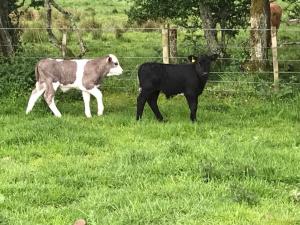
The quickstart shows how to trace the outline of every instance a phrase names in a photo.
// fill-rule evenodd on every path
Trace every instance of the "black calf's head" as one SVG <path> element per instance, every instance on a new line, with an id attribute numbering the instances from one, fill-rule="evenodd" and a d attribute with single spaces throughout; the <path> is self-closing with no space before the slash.
<path id="1" fill-rule="evenodd" d="M 207 75 L 210 71 L 211 63 L 217 59 L 218 57 L 217 53 L 212 55 L 201 55 L 198 57 L 197 58 L 195 64 L 196 62 L 196 68 L 198 75 L 202 76 L 203 75 Z"/>

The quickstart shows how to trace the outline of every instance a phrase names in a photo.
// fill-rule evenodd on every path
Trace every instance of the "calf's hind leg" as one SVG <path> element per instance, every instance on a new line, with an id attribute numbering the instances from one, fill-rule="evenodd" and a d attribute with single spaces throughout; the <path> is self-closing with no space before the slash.
<path id="1" fill-rule="evenodd" d="M 157 100 L 159 95 L 159 91 L 157 91 L 153 93 L 147 98 L 147 101 L 150 107 L 154 113 L 157 119 L 157 120 L 162 121 L 163 119 L 163 117 L 159 110 L 157 103 Z"/>
<path id="2" fill-rule="evenodd" d="M 46 101 L 49 107 L 53 113 L 56 117 L 60 117 L 62 116 L 58 109 L 57 108 L 55 103 L 54 100 L 55 91 L 57 90 L 58 86 L 58 85 L 51 82 L 46 84 L 46 90 L 44 94 L 45 101 Z"/>
<path id="3" fill-rule="evenodd" d="M 142 117 L 143 112 L 144 108 L 147 98 L 147 97 L 146 93 L 142 92 L 141 92 L 137 98 L 137 105 L 136 120 L 140 120 Z"/>
<path id="4" fill-rule="evenodd" d="M 30 113 L 32 110 L 36 102 L 43 93 L 44 93 L 45 89 L 45 84 L 39 84 L 39 82 L 36 82 L 36 88 L 33 90 L 29 100 L 28 103 L 26 111 L 26 114 Z"/>

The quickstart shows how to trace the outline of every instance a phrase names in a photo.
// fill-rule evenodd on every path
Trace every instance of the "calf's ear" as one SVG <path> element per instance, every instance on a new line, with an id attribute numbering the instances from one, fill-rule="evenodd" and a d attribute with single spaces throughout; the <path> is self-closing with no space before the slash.
<path id="1" fill-rule="evenodd" d="M 193 63 L 197 61 L 197 57 L 193 55 L 192 55 L 188 56 L 188 58 L 189 62 Z"/>
<path id="2" fill-rule="evenodd" d="M 112 62 L 112 58 L 109 56 L 108 55 L 107 62 L 110 63 Z"/>
<path id="3" fill-rule="evenodd" d="M 209 56 L 211 61 L 215 61 L 219 56 L 218 54 L 214 54 L 210 56 Z"/>

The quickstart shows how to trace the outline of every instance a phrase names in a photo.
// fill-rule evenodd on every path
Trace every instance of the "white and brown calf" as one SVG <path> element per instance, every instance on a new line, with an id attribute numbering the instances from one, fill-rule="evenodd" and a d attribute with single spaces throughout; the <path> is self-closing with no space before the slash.
<path id="1" fill-rule="evenodd" d="M 120 75 L 123 71 L 116 56 L 110 54 L 108 56 L 90 60 L 87 59 L 73 60 L 45 59 L 39 61 L 35 67 L 36 83 L 36 88 L 32 91 L 26 111 L 27 115 L 31 110 L 38 99 L 44 92 L 44 97 L 49 107 L 56 117 L 61 117 L 61 114 L 55 105 L 54 98 L 56 90 L 60 87 L 62 91 L 66 91 L 71 88 L 75 88 L 82 91 L 85 109 L 85 115 L 89 118 L 91 117 L 90 102 L 90 95 L 92 95 L 96 98 L 98 106 L 98 116 L 102 115 L 104 108 L 102 98 L 102 94 L 98 87 L 102 79 L 106 76 Z"/>

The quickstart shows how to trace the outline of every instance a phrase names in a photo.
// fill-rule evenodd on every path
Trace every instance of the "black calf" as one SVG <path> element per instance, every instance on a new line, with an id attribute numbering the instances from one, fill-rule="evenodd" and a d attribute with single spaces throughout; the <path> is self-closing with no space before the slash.
<path id="1" fill-rule="evenodd" d="M 190 110 L 190 118 L 193 122 L 196 120 L 196 116 L 198 101 L 198 96 L 202 93 L 208 78 L 211 62 L 216 60 L 218 56 L 216 54 L 210 56 L 202 55 L 195 59 L 195 62 L 191 64 L 178 64 L 178 65 L 154 63 L 146 63 L 141 65 L 138 72 L 138 75 L 140 87 L 140 93 L 137 99 L 137 110 L 136 119 L 138 120 L 142 118 L 145 103 L 147 102 L 158 120 L 162 122 L 163 118 L 160 112 L 157 104 L 157 100 L 160 92 L 161 91 L 169 98 L 183 92 L 187 100 Z"/>

